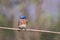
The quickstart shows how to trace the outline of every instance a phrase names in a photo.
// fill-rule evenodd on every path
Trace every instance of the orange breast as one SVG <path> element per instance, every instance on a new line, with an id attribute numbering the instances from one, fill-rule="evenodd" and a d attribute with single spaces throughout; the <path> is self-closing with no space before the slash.
<path id="1" fill-rule="evenodd" d="M 22 19 L 20 21 L 20 25 L 25 24 L 26 24 L 26 20 Z"/>

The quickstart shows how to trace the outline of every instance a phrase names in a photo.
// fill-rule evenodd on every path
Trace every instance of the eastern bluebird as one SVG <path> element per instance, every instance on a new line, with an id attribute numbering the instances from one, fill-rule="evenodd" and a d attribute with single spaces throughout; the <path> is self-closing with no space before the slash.
<path id="1" fill-rule="evenodd" d="M 26 29 L 27 24 L 27 20 L 26 16 L 21 16 L 19 21 L 18 24 L 19 29 Z"/>

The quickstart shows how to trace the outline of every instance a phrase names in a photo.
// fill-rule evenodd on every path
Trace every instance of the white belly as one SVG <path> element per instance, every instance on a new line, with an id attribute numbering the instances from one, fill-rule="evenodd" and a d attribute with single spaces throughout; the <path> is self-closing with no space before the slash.
<path id="1" fill-rule="evenodd" d="M 26 28 L 26 24 L 21 24 L 23 25 L 19 25 L 20 28 Z"/>

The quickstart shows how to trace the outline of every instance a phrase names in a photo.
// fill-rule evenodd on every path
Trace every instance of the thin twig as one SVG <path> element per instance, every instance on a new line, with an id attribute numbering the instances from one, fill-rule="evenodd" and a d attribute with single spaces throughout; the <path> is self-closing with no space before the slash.
<path id="1" fill-rule="evenodd" d="M 13 28 L 4 27 L 0 27 L 0 29 L 2 29 L 13 30 L 18 31 L 19 30 L 30 32 L 44 32 L 49 33 L 60 34 L 60 32 L 56 32 L 52 31 L 43 30 L 31 29 L 27 29 L 25 30 L 25 29 Z"/>

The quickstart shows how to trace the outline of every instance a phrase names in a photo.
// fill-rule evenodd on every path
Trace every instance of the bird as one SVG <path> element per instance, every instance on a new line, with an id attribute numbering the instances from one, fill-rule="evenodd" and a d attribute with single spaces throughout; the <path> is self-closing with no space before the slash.
<path id="1" fill-rule="evenodd" d="M 25 29 L 25 31 L 28 23 L 26 16 L 21 16 L 18 23 L 18 28 L 21 29 Z"/>

